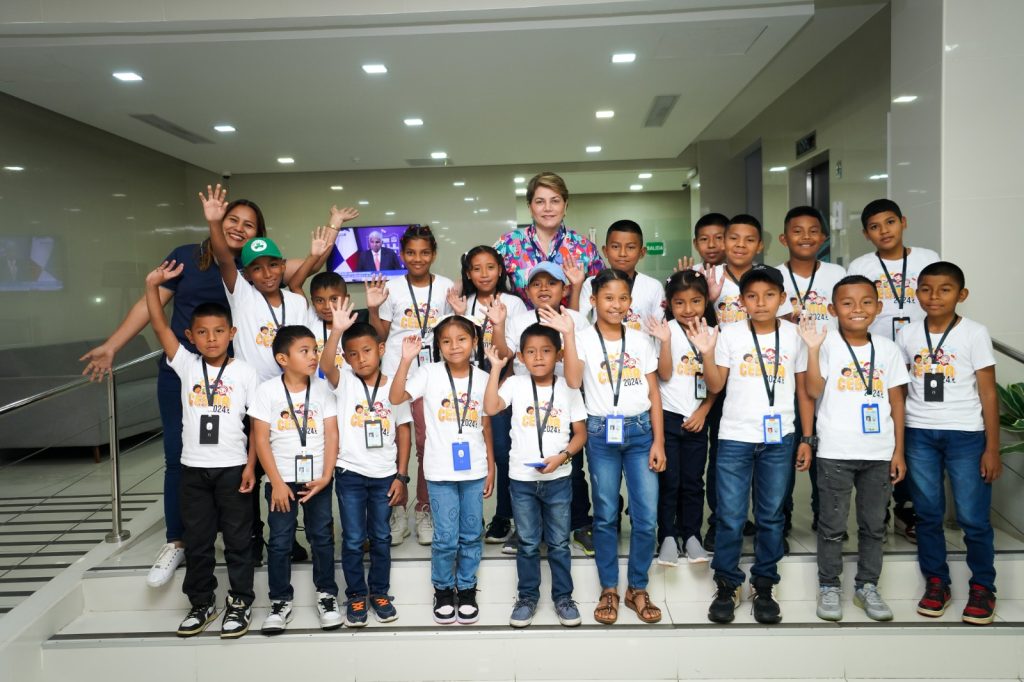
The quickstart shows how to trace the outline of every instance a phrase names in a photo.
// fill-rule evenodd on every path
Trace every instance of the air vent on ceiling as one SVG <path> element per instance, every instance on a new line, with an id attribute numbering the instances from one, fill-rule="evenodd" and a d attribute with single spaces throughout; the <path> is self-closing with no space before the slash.
<path id="1" fill-rule="evenodd" d="M 453 161 L 450 157 L 443 159 L 424 158 L 410 159 L 406 159 L 407 164 L 412 167 L 428 167 L 432 166 L 437 167 L 441 167 L 453 165 Z"/>
<path id="2" fill-rule="evenodd" d="M 132 114 L 131 117 L 181 139 L 194 144 L 213 144 L 212 141 L 154 114 Z"/>
<path id="3" fill-rule="evenodd" d="M 644 127 L 662 127 L 679 99 L 680 95 L 660 95 L 654 97 L 646 119 L 644 123 Z"/>

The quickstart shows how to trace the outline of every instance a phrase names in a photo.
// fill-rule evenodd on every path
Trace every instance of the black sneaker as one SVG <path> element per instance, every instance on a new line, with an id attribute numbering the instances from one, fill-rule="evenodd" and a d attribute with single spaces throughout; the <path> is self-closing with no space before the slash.
<path id="1" fill-rule="evenodd" d="M 204 605 L 193 605 L 177 629 L 176 634 L 180 637 L 188 637 L 196 635 L 204 631 L 207 626 L 217 618 L 217 612 L 214 604 L 208 604 Z"/>
<path id="2" fill-rule="evenodd" d="M 220 637 L 224 639 L 232 639 L 241 637 L 248 632 L 251 620 L 251 606 L 246 604 L 237 598 L 233 599 L 229 597 L 227 600 L 227 605 L 222 623 Z"/>
<path id="3" fill-rule="evenodd" d="M 308 551 L 294 539 L 291 554 L 291 561 L 294 563 L 307 561 L 309 557 Z"/>
<path id="4" fill-rule="evenodd" d="M 442 624 L 449 624 L 453 623 L 457 620 L 455 601 L 455 592 L 452 588 L 440 589 L 435 588 L 433 602 L 433 618 L 435 623 Z"/>
<path id="5" fill-rule="evenodd" d="M 586 526 L 573 532 L 572 536 L 573 544 L 581 550 L 586 556 L 591 557 L 595 556 L 595 550 L 593 540 L 593 530 L 591 526 Z"/>
<path id="6" fill-rule="evenodd" d="M 734 619 L 734 613 L 740 602 L 740 588 L 736 586 L 730 586 L 724 580 L 716 579 L 716 592 L 715 597 L 709 609 L 708 616 L 709 620 L 716 623 L 731 623 Z"/>
<path id="7" fill-rule="evenodd" d="M 706 534 L 705 535 L 703 542 L 704 549 L 709 552 L 714 552 L 715 548 L 716 534 L 716 525 L 710 525 Z"/>
<path id="8" fill-rule="evenodd" d="M 755 620 L 762 624 L 776 624 L 782 622 L 781 608 L 774 595 L 775 585 L 770 578 L 760 577 L 754 577 L 752 581 L 753 593 L 753 602 L 752 609 Z"/>
<path id="9" fill-rule="evenodd" d="M 512 532 L 512 525 L 510 520 L 499 516 L 495 516 L 487 527 L 484 537 L 485 544 L 502 544 L 509 538 Z"/>
<path id="10" fill-rule="evenodd" d="M 479 610 L 476 597 L 477 588 L 472 588 L 462 589 L 458 591 L 458 597 L 457 620 L 459 624 L 474 624 L 479 618 Z"/>
<path id="11" fill-rule="evenodd" d="M 502 554 L 515 556 L 518 552 L 519 539 L 517 531 L 513 531 L 503 545 L 501 550 Z"/>
<path id="12" fill-rule="evenodd" d="M 975 625 L 988 625 L 994 621 L 996 598 L 994 593 L 984 586 L 972 583 L 970 586 L 969 599 L 962 615 L 962 621 Z"/>

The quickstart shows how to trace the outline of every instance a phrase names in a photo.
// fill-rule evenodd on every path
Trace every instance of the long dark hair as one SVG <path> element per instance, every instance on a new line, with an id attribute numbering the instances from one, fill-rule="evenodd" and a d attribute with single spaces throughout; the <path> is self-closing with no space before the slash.
<path id="1" fill-rule="evenodd" d="M 499 266 L 499 275 L 496 284 L 495 295 L 501 293 L 512 294 L 508 281 L 508 275 L 504 260 L 498 252 L 492 246 L 484 245 L 477 245 L 461 256 L 461 270 L 462 294 L 467 297 L 479 294 L 471 279 L 470 274 L 473 258 L 482 253 L 491 256 Z"/>
<path id="2" fill-rule="evenodd" d="M 485 366 L 486 360 L 483 350 L 483 333 L 469 318 L 459 315 L 450 315 L 437 324 L 433 331 L 432 353 L 434 362 L 443 362 L 444 359 L 440 352 L 440 333 L 449 326 L 455 325 L 460 327 L 473 337 L 477 366 L 487 372 L 489 363 Z"/>
<path id="3" fill-rule="evenodd" d="M 666 320 L 670 321 L 674 319 L 671 308 L 671 299 L 675 294 L 687 291 L 692 289 L 705 298 L 705 304 L 704 319 L 710 327 L 718 324 L 714 300 L 710 299 L 707 280 L 702 274 L 693 270 L 687 269 L 674 273 L 668 280 L 665 287 L 665 295 L 666 305 L 665 312 Z"/>
<path id="4" fill-rule="evenodd" d="M 250 208 L 256 214 L 256 236 L 261 238 L 266 237 L 266 226 L 264 217 L 262 211 L 256 203 L 247 199 L 238 199 L 229 203 L 225 210 L 225 217 L 237 206 L 242 206 Z M 207 271 L 213 262 L 213 255 L 209 237 L 199 244 L 197 258 L 198 266 L 201 271 Z"/>

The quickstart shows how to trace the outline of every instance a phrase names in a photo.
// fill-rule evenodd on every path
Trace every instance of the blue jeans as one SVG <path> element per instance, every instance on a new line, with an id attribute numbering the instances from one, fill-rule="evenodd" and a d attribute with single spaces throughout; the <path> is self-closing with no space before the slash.
<path id="1" fill-rule="evenodd" d="M 711 566 L 715 574 L 715 579 L 734 587 L 742 585 L 745 575 L 739 568 L 743 538 L 742 531 L 747 518 L 749 502 L 753 486 L 754 516 L 756 528 L 754 547 L 755 560 L 750 576 L 770 578 L 775 584 L 780 581 L 776 563 L 784 556 L 784 518 L 783 507 L 792 467 L 793 433 L 783 438 L 781 443 L 772 445 L 721 439 L 718 447 L 717 476 L 716 549 Z"/>
<path id="2" fill-rule="evenodd" d="M 390 541 L 391 537 L 389 520 L 391 512 L 388 495 L 394 477 L 371 478 L 350 470 L 338 468 L 335 474 L 335 491 L 338 501 L 342 533 L 341 563 L 346 585 L 346 598 L 388 594 L 391 563 Z M 363 560 L 363 544 L 368 538 L 370 546 L 369 587 L 364 573 Z"/>
<path id="3" fill-rule="evenodd" d="M 161 356 L 157 382 L 157 394 L 160 416 L 163 429 L 163 442 L 165 458 L 164 487 L 164 513 L 167 543 L 183 540 L 184 530 L 181 514 L 179 493 L 182 473 L 181 457 L 183 446 L 182 434 L 183 412 L 181 401 L 181 385 L 179 377 L 166 363 L 166 356 Z"/>
<path id="4" fill-rule="evenodd" d="M 542 540 L 547 546 L 548 562 L 552 579 L 551 595 L 554 602 L 563 597 L 572 597 L 573 583 L 571 575 L 571 552 L 569 546 L 570 529 L 571 481 L 569 476 L 548 481 L 510 481 L 511 501 L 515 523 L 519 536 L 519 542 L 516 560 L 518 580 L 518 595 L 520 599 L 538 600 L 541 575 L 540 544 Z"/>
<path id="5" fill-rule="evenodd" d="M 332 526 L 333 507 L 330 492 L 325 488 L 302 505 L 306 537 L 310 544 L 313 567 L 313 580 L 317 591 L 337 596 L 338 590 L 334 574 L 334 546 Z M 299 504 L 296 499 L 290 502 L 290 511 L 270 511 L 267 518 L 270 535 L 267 550 L 269 597 L 271 601 L 292 601 L 294 594 L 291 584 L 291 555 L 296 533 Z M 268 482 L 265 486 L 265 496 L 269 504 L 273 487 Z M 297 498 L 302 484 L 288 483 Z"/>
<path id="6" fill-rule="evenodd" d="M 433 586 L 438 589 L 448 589 L 455 587 L 460 590 L 476 587 L 477 581 L 476 573 L 481 559 L 483 539 L 483 493 L 485 479 L 464 481 L 427 481 L 434 526 L 433 541 L 431 547 L 431 578 Z"/>
<path id="7" fill-rule="evenodd" d="M 628 587 L 646 589 L 648 582 L 648 571 L 653 559 L 658 501 L 658 476 L 648 466 L 653 437 L 649 415 L 645 413 L 625 420 L 624 445 L 612 445 L 605 442 L 605 417 L 589 416 L 587 422 L 588 439 L 587 456 L 593 493 L 594 519 L 593 535 L 599 579 L 602 588 L 617 588 L 619 575 L 618 556 L 618 530 L 620 489 L 623 474 L 625 474 L 631 530 L 627 575 Z"/>
<path id="8" fill-rule="evenodd" d="M 994 535 L 990 520 L 992 485 L 984 481 L 980 474 L 980 461 L 986 444 L 984 432 L 922 429 L 907 427 L 905 431 L 905 452 L 910 492 L 917 518 L 918 560 L 924 578 L 937 577 L 948 585 L 951 581 L 946 558 L 946 544 L 943 526 L 945 507 L 944 473 L 948 473 L 954 497 L 957 521 L 963 531 L 966 548 L 966 561 L 972 573 L 971 581 L 995 592 Z"/>
<path id="9" fill-rule="evenodd" d="M 492 443 L 496 469 L 495 486 L 496 505 L 495 516 L 507 519 L 512 518 L 513 511 L 509 487 L 510 482 L 509 473 L 509 465 L 511 445 L 511 429 L 512 409 L 511 405 L 503 411 L 491 416 L 491 425 Z"/>

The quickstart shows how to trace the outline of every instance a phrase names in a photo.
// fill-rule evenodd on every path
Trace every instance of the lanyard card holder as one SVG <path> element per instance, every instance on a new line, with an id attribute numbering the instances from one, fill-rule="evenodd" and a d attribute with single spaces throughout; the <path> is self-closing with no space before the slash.
<path id="1" fill-rule="evenodd" d="M 924 402 L 944 402 L 944 389 L 945 377 L 944 373 L 930 372 L 924 374 Z"/>
<path id="2" fill-rule="evenodd" d="M 210 415 L 200 415 L 199 445 L 217 445 L 219 441 L 219 414 L 212 414 Z"/>
<path id="3" fill-rule="evenodd" d="M 892 321 L 892 337 L 895 341 L 898 331 L 912 322 L 909 317 L 895 317 Z"/>
<path id="4" fill-rule="evenodd" d="M 452 442 L 452 447 L 453 467 L 454 471 L 469 471 L 471 467 L 470 447 L 469 443 L 460 439 Z"/>
<path id="5" fill-rule="evenodd" d="M 861 414 L 862 418 L 862 432 L 865 434 L 881 434 L 880 415 L 879 405 L 875 404 L 862 404 Z"/>
<path id="6" fill-rule="evenodd" d="M 764 443 L 770 445 L 777 444 L 781 444 L 782 440 L 782 420 L 781 415 L 775 414 L 765 415 L 763 419 L 763 423 Z"/>
<path id="7" fill-rule="evenodd" d="M 365 447 L 368 449 L 378 449 L 384 447 L 382 421 L 376 419 L 364 421 L 364 427 Z"/>
<path id="8" fill-rule="evenodd" d="M 702 372 L 699 372 L 694 375 L 695 383 L 695 390 L 694 397 L 698 400 L 703 400 L 707 398 L 708 394 L 707 386 Z"/>
<path id="9" fill-rule="evenodd" d="M 423 366 L 432 363 L 432 347 L 428 344 L 423 344 L 418 355 L 418 366 Z"/>
<path id="10" fill-rule="evenodd" d="M 613 445 L 622 445 L 625 441 L 625 431 L 624 416 L 620 415 L 614 415 L 606 417 L 606 443 Z"/>
<path id="11" fill-rule="evenodd" d="M 295 483 L 302 484 L 312 482 L 313 478 L 313 467 L 314 457 L 309 453 L 304 451 L 295 457 Z"/>

